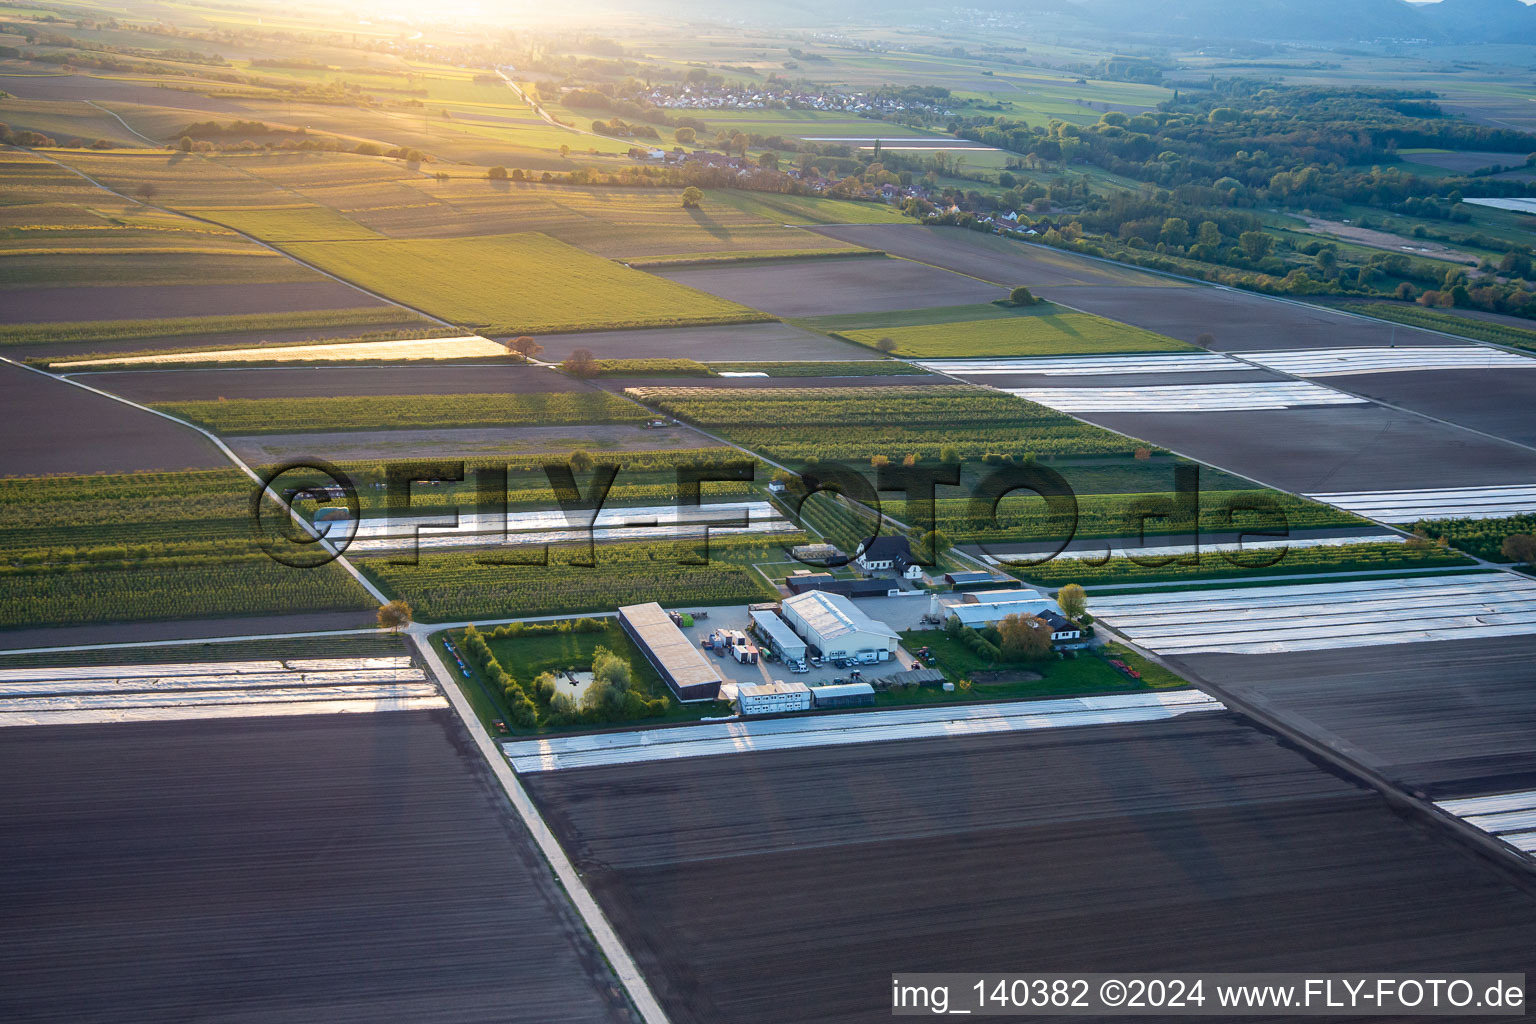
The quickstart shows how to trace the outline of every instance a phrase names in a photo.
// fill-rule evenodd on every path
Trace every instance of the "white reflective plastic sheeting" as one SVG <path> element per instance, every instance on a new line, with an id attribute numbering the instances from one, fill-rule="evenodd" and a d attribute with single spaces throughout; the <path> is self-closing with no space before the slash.
<path id="1" fill-rule="evenodd" d="M 1277 371 L 1305 377 L 1427 370 L 1488 369 L 1536 370 L 1536 359 L 1482 346 L 1461 346 L 1390 348 L 1345 348 L 1290 350 L 1244 353 L 1242 358 Z"/>
<path id="2" fill-rule="evenodd" d="M 766 501 L 712 503 L 699 506 L 656 506 L 604 509 L 592 520 L 587 513 L 549 510 L 500 514 L 460 513 L 457 525 L 435 525 L 446 522 L 443 516 L 423 517 L 376 518 L 333 524 L 338 527 L 337 543 L 346 535 L 352 538 L 348 551 L 355 554 L 387 551 L 418 545 L 424 548 L 499 545 L 537 545 L 575 541 L 658 540 L 699 536 L 705 533 L 728 534 L 793 532 L 798 529 Z"/>
<path id="3" fill-rule="evenodd" d="M 1096 597 L 1094 613 L 1139 644 L 1162 654 L 1206 653 L 1277 653 L 1536 633 L 1536 581 L 1500 572 L 1460 575 L 1340 581 L 1326 583 Z"/>
<path id="4" fill-rule="evenodd" d="M 953 708 L 935 707 L 758 721 L 744 721 L 503 743 L 504 753 L 519 773 L 746 752 L 991 733 L 1007 731 L 1161 720 L 1192 712 L 1222 710 L 1224 705 L 1198 690 L 1075 698 Z"/>
<path id="5" fill-rule="evenodd" d="M 1437 801 L 1437 807 L 1461 818 L 1469 824 L 1528 854 L 1536 855 L 1536 789 L 1479 797 Z"/>
<path id="6" fill-rule="evenodd" d="M 1104 558 L 1107 550 L 1114 557 L 1154 557 L 1175 556 L 1199 552 L 1210 553 L 1339 546 L 1360 544 L 1403 543 L 1407 539 L 1400 534 L 1378 533 L 1346 537 L 1326 537 L 1261 540 L 1246 539 L 1241 542 L 1209 542 L 1198 545 L 1127 546 L 1107 539 L 1104 543 L 1106 547 L 1071 549 L 1062 552 L 1053 559 L 1098 560 Z M 1012 554 L 994 551 L 981 557 L 991 564 L 1009 564 L 1012 559 L 1024 561 L 1039 557 L 1039 553 L 1019 552 Z"/>
<path id="7" fill-rule="evenodd" d="M 1280 381 L 1236 384 L 1196 384 L 1159 386 L 1001 389 L 1018 397 L 1067 413 L 1173 413 L 1278 410 L 1296 407 L 1362 404 L 1366 400 L 1322 386 L 1298 381 Z"/>
<path id="8" fill-rule="evenodd" d="M 194 692 L 115 692 L 50 696 L 0 697 L 0 716 L 13 712 L 34 712 L 46 710 L 76 710 L 97 708 L 160 707 L 192 704 L 207 706 L 257 703 L 280 703 L 309 701 L 420 697 L 432 696 L 438 693 L 435 685 L 428 683 L 405 683 L 356 686 L 306 687 Z"/>
<path id="9" fill-rule="evenodd" d="M 290 670 L 317 672 L 352 670 L 378 670 L 413 667 L 409 657 L 375 657 L 362 658 L 325 659 L 321 658 L 250 661 L 179 662 L 123 665 L 96 665 L 65 667 L 36 667 L 0 669 L 0 682 L 64 679 L 124 679 L 136 677 L 152 677 L 281 673 Z"/>
<path id="10" fill-rule="evenodd" d="M 1310 493 L 1303 496 L 1376 520 L 1391 523 L 1411 523 L 1424 519 L 1476 519 L 1501 518 L 1536 511 L 1536 484 L 1505 485 L 1459 488 L 1413 489 L 1381 491 Z"/>
<path id="11" fill-rule="evenodd" d="M 1463 816 L 1493 814 L 1519 810 L 1536 809 L 1536 789 L 1518 792 L 1480 797 L 1449 800 L 1437 802 L 1437 806 L 1457 816 Z"/>
<path id="12" fill-rule="evenodd" d="M 1249 366 L 1223 355 L 1212 353 L 1172 353 L 1164 355 L 1126 355 L 953 359 L 916 361 L 918 365 L 935 372 L 958 376 L 1017 374 L 1080 376 L 1188 372 L 1224 372 L 1250 370 Z"/>
<path id="13" fill-rule="evenodd" d="M 174 691 L 253 689 L 273 687 L 358 685 L 425 681 L 426 675 L 420 668 L 356 671 L 207 676 L 132 677 L 114 680 L 59 679 L 24 682 L 0 682 L 0 697 L 12 697 L 75 693 Z"/>
<path id="14" fill-rule="evenodd" d="M 447 706 L 435 684 L 406 657 L 296 659 L 286 662 L 223 662 L 11 669 L 0 680 L 0 726 L 235 716 L 251 717 L 257 708 L 297 708 L 280 713 L 287 714 L 396 710 Z"/>
<path id="15" fill-rule="evenodd" d="M 224 718 L 243 718 L 436 710 L 449 708 L 447 700 L 439 694 L 421 697 L 374 697 L 344 700 L 320 700 L 285 703 L 261 703 L 237 705 L 193 705 L 162 707 L 98 708 L 71 710 L 28 710 L 0 715 L 0 727 L 15 726 L 124 723 L 154 721 L 198 720 Z"/>

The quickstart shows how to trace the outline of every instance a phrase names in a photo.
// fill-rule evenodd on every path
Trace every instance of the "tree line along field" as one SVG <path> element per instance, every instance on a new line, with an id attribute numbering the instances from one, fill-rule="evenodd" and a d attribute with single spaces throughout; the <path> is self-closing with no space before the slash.
<path id="1" fill-rule="evenodd" d="M 875 348 L 887 337 L 894 345 L 890 354 L 910 358 L 1042 356 L 1081 354 L 1192 351 L 1195 347 L 1168 337 L 1090 314 L 1064 310 L 1054 304 L 1042 303 L 1031 315 L 889 328 L 871 328 L 834 332 L 835 336 Z"/>
<path id="2" fill-rule="evenodd" d="M 249 505 L 256 484 L 232 469 L 199 472 L 0 479 L 0 579 L 0 628 L 369 608 L 372 599 L 344 570 L 334 564 L 314 569 L 290 568 L 272 560 L 253 540 Z"/>
<path id="3" fill-rule="evenodd" d="M 770 319 L 766 314 L 609 262 L 539 233 L 464 238 L 295 243 L 285 246 L 297 256 L 347 280 L 453 322 L 491 333 L 542 333 L 601 328 L 677 326 L 710 323 L 741 323 Z"/>
<path id="4" fill-rule="evenodd" d="M 865 462 L 879 455 L 898 461 L 910 454 L 931 462 L 947 451 L 962 459 L 979 459 L 986 453 L 1005 451 L 1043 455 L 1126 454 L 1142 444 L 1018 398 L 968 384 L 869 388 L 775 388 L 750 391 L 702 387 L 633 387 L 626 392 L 677 417 L 721 433 L 734 442 L 776 460 L 843 459 Z"/>
<path id="5" fill-rule="evenodd" d="M 1070 583 L 1110 585 L 1262 577 L 1315 573 L 1339 573 L 1390 570 L 1411 570 L 1457 566 L 1473 566 L 1477 563 L 1459 552 L 1434 546 L 1408 543 L 1369 543 L 1294 548 L 1283 552 L 1262 549 L 1233 554 L 1230 560 L 1218 552 L 1205 551 L 1188 559 L 1168 556 L 1148 557 L 1139 562 L 1120 556 L 1100 563 L 1060 557 L 1036 566 L 1000 566 L 1003 570 L 1028 582 L 1057 587 Z"/>
<path id="6" fill-rule="evenodd" d="M 770 543 L 754 538 L 711 536 L 708 543 L 709 564 L 685 564 L 684 560 L 698 557 L 703 538 L 641 543 L 600 543 L 595 546 L 595 567 L 571 564 L 589 556 L 586 545 L 548 547 L 549 565 L 494 564 L 496 559 L 525 561 L 539 557 L 539 550 L 421 553 L 418 565 L 396 564 L 386 557 L 354 559 L 353 563 L 388 593 L 408 601 L 419 620 L 436 621 L 574 613 L 611 609 L 627 604 L 654 601 L 667 605 L 711 606 L 777 599 L 777 592 L 750 564 L 782 558 L 789 547 L 807 541 L 804 534 L 783 534 Z"/>
<path id="7" fill-rule="evenodd" d="M 156 404 L 152 407 L 220 433 L 243 434 L 290 433 L 296 431 L 319 431 L 487 426 L 530 426 L 645 422 L 648 417 L 645 409 L 608 392 L 592 390 L 569 392 L 375 396 L 283 399 L 239 399 Z"/>

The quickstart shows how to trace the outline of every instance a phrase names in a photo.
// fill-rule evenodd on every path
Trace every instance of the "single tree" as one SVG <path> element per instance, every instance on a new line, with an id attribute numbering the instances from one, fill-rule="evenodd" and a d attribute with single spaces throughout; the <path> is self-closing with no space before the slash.
<path id="1" fill-rule="evenodd" d="M 762 152 L 758 159 L 758 165 L 765 170 L 776 171 L 779 169 L 779 157 L 777 153 L 771 150 Z"/>
<path id="2" fill-rule="evenodd" d="M 1048 657 L 1052 651 L 1051 627 L 1039 617 L 1009 614 L 997 626 L 1001 642 L 999 646 L 1004 657 L 1011 661 L 1033 661 Z"/>
<path id="3" fill-rule="evenodd" d="M 509 350 L 519 355 L 525 363 L 543 352 L 543 346 L 530 336 L 523 335 L 512 339 L 505 344 Z"/>
<path id="4" fill-rule="evenodd" d="M 1198 244 L 1215 247 L 1219 247 L 1221 240 L 1221 235 L 1219 227 L 1215 222 L 1207 220 L 1200 223 L 1197 232 L 1197 240 Z"/>
<path id="5" fill-rule="evenodd" d="M 946 464 L 953 464 L 961 462 L 960 452 L 955 446 L 949 445 L 941 448 L 939 456 L 939 462 Z"/>
<path id="6" fill-rule="evenodd" d="M 1018 286 L 1011 290 L 1009 297 L 1009 302 L 1015 306 L 1031 306 L 1035 304 L 1039 301 L 1033 295 L 1029 288 L 1025 286 Z"/>
<path id="7" fill-rule="evenodd" d="M 1524 534 L 1512 534 L 1504 538 L 1501 548 L 1503 556 L 1514 562 L 1528 564 L 1536 564 L 1536 535 Z"/>
<path id="8" fill-rule="evenodd" d="M 189 153 L 193 150 L 193 142 L 191 138 L 184 135 L 178 140 L 177 147 L 180 152 Z"/>
<path id="9" fill-rule="evenodd" d="M 1198 346 L 1205 349 L 1210 349 L 1216 340 L 1213 334 L 1207 333 L 1203 333 L 1197 336 L 1194 343 Z"/>
<path id="10" fill-rule="evenodd" d="M 696 141 L 697 136 L 696 130 L 690 127 L 681 127 L 676 130 L 674 134 L 676 142 L 682 145 L 689 146 L 693 145 Z"/>
<path id="11" fill-rule="evenodd" d="M 147 201 L 152 200 L 157 194 L 157 187 L 152 183 L 146 182 L 138 186 L 135 191 L 136 195 L 142 200 Z"/>
<path id="12" fill-rule="evenodd" d="M 683 190 L 681 197 L 681 203 L 684 208 L 696 208 L 700 207 L 704 196 L 702 190 L 694 186 L 689 186 Z"/>
<path id="13" fill-rule="evenodd" d="M 406 602 L 397 599 L 380 606 L 376 616 L 379 627 L 393 631 L 398 632 L 411 624 L 413 616 L 411 608 Z"/>
<path id="14" fill-rule="evenodd" d="M 573 472 L 578 473 L 584 473 L 590 470 L 593 464 L 593 458 L 583 450 L 578 449 L 573 451 L 567 461 Z"/>
<path id="15" fill-rule="evenodd" d="M 1072 618 L 1078 618 L 1087 611 L 1087 599 L 1084 589 L 1081 585 L 1073 583 L 1064 585 L 1058 590 L 1056 599 L 1064 614 Z"/>
<path id="16" fill-rule="evenodd" d="M 509 175 L 507 168 L 500 165 L 490 167 L 486 176 L 491 180 L 500 181 L 504 181 L 508 179 Z"/>
<path id="17" fill-rule="evenodd" d="M 562 144 L 559 148 L 560 155 L 564 158 L 568 157 L 570 152 L 570 146 L 567 144 Z"/>
<path id="18" fill-rule="evenodd" d="M 879 352 L 886 353 L 890 353 L 894 351 L 896 347 L 896 342 L 889 336 L 878 339 L 875 346 Z"/>
<path id="19" fill-rule="evenodd" d="M 1273 245 L 1274 238 L 1262 231 L 1246 231 L 1239 236 L 1239 244 L 1247 256 L 1253 260 L 1259 260 L 1269 255 Z"/>
<path id="20" fill-rule="evenodd" d="M 598 365 L 593 353 L 586 349 L 580 348 L 570 353 L 561 364 L 562 370 L 569 375 L 582 378 L 590 377 L 596 374 L 598 370 Z"/>
<path id="21" fill-rule="evenodd" d="M 745 158 L 750 141 L 748 135 L 741 133 L 736 133 L 731 140 L 731 148 L 738 152 L 739 157 Z"/>

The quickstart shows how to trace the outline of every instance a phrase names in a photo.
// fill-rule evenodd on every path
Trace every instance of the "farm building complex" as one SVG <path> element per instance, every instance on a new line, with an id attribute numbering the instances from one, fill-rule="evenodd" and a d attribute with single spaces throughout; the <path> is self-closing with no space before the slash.
<path id="1" fill-rule="evenodd" d="M 884 623 L 874 620 L 843 596 L 820 591 L 810 591 L 784 600 L 782 605 L 784 617 L 806 642 L 820 651 L 823 658 L 831 660 L 884 661 L 893 657 L 899 644 L 899 636 Z"/>
<path id="2" fill-rule="evenodd" d="M 626 606 L 618 610 L 621 627 L 634 642 L 680 700 L 684 702 L 710 701 L 717 698 L 722 680 L 718 671 L 687 638 L 658 603 Z"/>

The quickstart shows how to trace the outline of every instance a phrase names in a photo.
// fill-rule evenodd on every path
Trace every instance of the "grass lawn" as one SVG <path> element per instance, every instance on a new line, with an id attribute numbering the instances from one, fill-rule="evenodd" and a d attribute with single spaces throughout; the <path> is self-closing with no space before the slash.
<path id="1" fill-rule="evenodd" d="M 296 255 L 350 281 L 449 320 L 494 333 L 534 333 L 585 329 L 670 326 L 700 323 L 744 322 L 773 319 L 764 313 L 613 263 L 539 233 L 459 238 L 289 243 L 286 247 Z"/>
<path id="2" fill-rule="evenodd" d="M 1077 658 L 1011 665 L 989 663 L 941 630 L 902 632 L 903 643 L 909 651 L 928 645 L 935 654 L 937 666 L 956 687 L 952 692 L 933 687 L 879 692 L 877 706 L 943 703 L 995 699 L 1029 699 L 1183 688 L 1189 684 L 1179 676 L 1113 643 L 1102 648 L 1106 656 L 1121 659 L 1143 675 L 1139 680 L 1128 677 L 1109 664 L 1106 658 L 1090 652 L 1080 652 Z M 1011 668 L 1039 674 L 1042 679 L 988 684 L 972 682 L 968 691 L 962 684 L 978 672 L 1005 671 Z"/>
<path id="3" fill-rule="evenodd" d="M 1194 347 L 1165 336 L 1086 313 L 1066 311 L 1044 302 L 1028 314 L 1001 319 L 985 319 L 916 326 L 865 329 L 837 332 L 838 336 L 872 347 L 885 337 L 897 343 L 893 355 L 912 358 L 1042 356 L 1109 353 L 1193 351 Z"/>
<path id="4" fill-rule="evenodd" d="M 692 721 L 722 712 L 717 704 L 683 705 L 671 697 L 669 689 L 632 641 L 623 632 L 616 619 L 608 619 L 602 633 L 561 633 L 492 639 L 490 629 L 482 632 L 502 668 L 526 687 L 539 673 L 571 668 L 589 669 L 596 648 L 603 645 L 630 663 L 635 684 L 652 699 L 665 696 L 670 701 L 666 715 L 612 724 L 616 726 L 669 724 Z M 509 733 L 519 735 L 590 730 L 606 726 L 585 724 L 557 727 L 542 725 L 535 729 L 523 729 L 513 726 L 502 694 L 486 683 L 473 663 L 466 659 L 469 675 L 465 678 L 443 646 L 443 640 L 450 637 L 462 653 L 462 630 L 433 634 L 432 641 L 460 685 L 483 725 L 493 736 L 500 733 L 490 723 L 496 718 L 508 723 Z"/>

